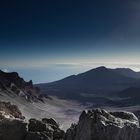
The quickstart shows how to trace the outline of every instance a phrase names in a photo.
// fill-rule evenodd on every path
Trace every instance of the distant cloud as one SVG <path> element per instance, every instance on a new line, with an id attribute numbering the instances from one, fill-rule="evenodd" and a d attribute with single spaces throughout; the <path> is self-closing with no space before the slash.
<path id="1" fill-rule="evenodd" d="M 7 73 L 8 72 L 10 71 L 7 69 L 2 69 L 2 71 Z"/>

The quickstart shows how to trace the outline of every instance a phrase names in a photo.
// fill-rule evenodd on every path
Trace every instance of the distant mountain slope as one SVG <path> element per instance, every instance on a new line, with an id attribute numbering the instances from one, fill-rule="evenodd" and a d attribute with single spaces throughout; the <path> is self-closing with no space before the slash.
<path id="1" fill-rule="evenodd" d="M 140 99 L 140 87 L 130 87 L 118 93 L 119 96 L 124 98 L 129 97 L 127 98 L 137 97 L 135 98 L 139 97 Z"/>
<path id="2" fill-rule="evenodd" d="M 123 106 L 129 106 L 140 105 L 140 87 L 130 87 L 126 89 L 121 91 L 121 92 L 118 93 L 118 95 L 121 99 L 122 97 L 122 99 L 119 104 Z"/>
<path id="3" fill-rule="evenodd" d="M 136 80 L 135 79 L 129 78 L 118 73 L 104 67 L 99 67 L 95 69 L 93 69 L 91 70 L 84 73 L 83 73 L 76 75 L 71 76 L 61 80 L 53 83 L 55 86 L 55 84 L 58 85 L 68 87 L 72 86 L 70 87 L 74 88 L 72 87 L 77 88 L 79 86 L 81 88 L 86 88 L 101 87 L 101 86 L 105 88 L 108 88 L 106 87 L 113 85 L 111 86 L 115 85 L 116 87 L 116 85 L 120 86 L 125 83 L 131 83 Z"/>
<path id="4" fill-rule="evenodd" d="M 138 79 L 129 77 L 124 75 L 116 70 L 105 68 L 107 67 L 100 67 L 93 69 L 84 73 L 79 74 L 70 76 L 58 81 L 50 83 L 44 84 L 39 84 L 38 86 L 46 93 L 53 95 L 60 96 L 58 97 L 71 98 L 81 100 L 92 100 L 91 94 L 94 95 L 99 95 L 112 94 L 113 92 L 117 92 L 129 87 L 135 83 L 137 83 Z M 82 98 L 83 94 L 87 96 L 90 95 L 90 97 L 88 98 L 83 97 Z"/>
<path id="5" fill-rule="evenodd" d="M 128 68 L 118 68 L 116 69 L 112 69 L 113 71 L 121 74 L 128 77 L 140 79 L 140 72 L 136 72 Z"/>
<path id="6" fill-rule="evenodd" d="M 131 106 L 135 106 L 140 105 L 140 84 L 139 86 L 131 87 L 125 89 L 117 93 L 116 92 L 117 97 L 115 100 L 115 98 L 112 100 L 105 101 L 107 102 L 104 104 L 111 106 L 127 107 Z"/>

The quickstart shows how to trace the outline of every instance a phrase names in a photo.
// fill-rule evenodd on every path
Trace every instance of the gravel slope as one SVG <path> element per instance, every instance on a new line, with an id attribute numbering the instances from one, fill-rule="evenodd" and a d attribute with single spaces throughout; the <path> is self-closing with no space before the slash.
<path id="1" fill-rule="evenodd" d="M 40 102 L 36 103 L 32 102 L 28 102 L 23 98 L 15 95 L 10 93 L 5 93 L 1 91 L 0 92 L 0 100 L 3 101 L 9 101 L 13 104 L 17 105 L 20 109 L 27 120 L 30 118 L 35 118 L 40 119 L 45 117 L 49 118 L 53 118 L 57 120 L 59 123 L 61 128 L 65 130 L 70 127 L 70 124 L 78 121 L 79 116 L 82 111 L 82 110 L 86 108 L 86 106 L 84 106 L 79 103 L 72 101 L 68 101 L 56 98 L 57 97 L 52 97 L 51 96 L 52 100 L 48 99 L 45 99 L 45 103 Z"/>

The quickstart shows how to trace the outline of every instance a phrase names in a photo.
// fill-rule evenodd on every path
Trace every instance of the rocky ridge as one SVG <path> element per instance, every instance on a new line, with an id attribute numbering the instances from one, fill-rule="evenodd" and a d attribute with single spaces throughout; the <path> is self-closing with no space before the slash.
<path id="1" fill-rule="evenodd" d="M 33 84 L 33 83 L 31 79 L 29 82 L 24 81 L 24 79 L 19 76 L 17 72 L 12 72 L 10 73 L 4 72 L 0 70 L 0 90 L 1 90 L 6 93 L 11 95 L 23 97 L 26 101 L 33 102 L 37 102 L 39 101 L 44 102 L 43 98 L 45 97 L 49 98 L 48 97 L 47 95 L 43 95 L 38 87 L 34 87 Z"/>
<path id="2" fill-rule="evenodd" d="M 83 111 L 81 115 L 80 114 L 79 122 L 76 124 L 72 124 L 70 128 L 65 132 L 59 128 L 59 124 L 53 119 L 43 118 L 42 120 L 38 120 L 33 118 L 31 119 L 27 122 L 20 111 L 17 106 L 11 105 L 8 101 L 8 103 L 4 102 L 0 102 L 0 139 L 3 140 L 16 140 L 139 140 L 140 137 L 139 132 L 140 134 L 139 123 L 137 118 L 133 113 L 125 112 L 108 112 L 104 110 L 98 109 Z"/>
<path id="3" fill-rule="evenodd" d="M 59 126 L 55 120 L 51 118 L 50 119 L 46 118 L 41 119 L 43 120 L 30 119 L 29 122 L 26 121 L 22 115 L 18 108 L 13 105 L 9 104 L 11 103 L 2 102 L 0 105 L 2 105 L 0 111 L 0 139 L 3 140 L 42 140 L 63 140 L 64 138 L 64 131 L 59 128 Z M 12 109 L 12 113 L 11 111 Z"/>
<path id="4" fill-rule="evenodd" d="M 137 134 L 139 126 L 139 122 L 137 118 L 133 113 L 125 112 L 110 112 L 110 113 L 104 110 L 98 109 L 94 109 L 96 110 L 83 111 L 79 119 L 79 120 L 78 124 L 72 124 L 72 125 L 67 131 L 65 140 L 136 140 L 137 138 Z"/>

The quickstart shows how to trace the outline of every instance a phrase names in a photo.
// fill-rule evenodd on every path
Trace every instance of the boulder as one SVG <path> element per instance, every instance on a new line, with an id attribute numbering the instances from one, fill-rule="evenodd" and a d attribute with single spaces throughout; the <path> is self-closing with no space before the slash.
<path id="1" fill-rule="evenodd" d="M 52 129 L 56 129 L 59 128 L 59 124 L 52 118 L 48 119 L 49 118 L 43 118 L 42 121 L 43 122 L 46 124 L 48 124 L 54 128 Z"/>
<path id="2" fill-rule="evenodd" d="M 57 123 L 54 119 L 50 118 L 51 119 L 45 118 L 43 118 L 42 121 L 41 121 L 34 119 L 30 119 L 29 121 L 28 128 L 29 134 L 28 132 L 27 136 L 29 140 L 29 137 L 33 137 L 34 139 L 34 136 L 38 135 L 39 139 L 41 136 L 43 140 L 47 140 L 45 138 L 52 140 L 63 140 L 65 133 L 64 131 L 59 128 Z"/>
<path id="3" fill-rule="evenodd" d="M 104 110 L 98 109 L 93 109 L 95 110 L 83 111 L 83 112 L 80 117 L 77 125 L 72 125 L 70 129 L 68 129 L 66 133 L 65 140 L 136 140 L 137 131 L 139 126 L 139 123 L 137 118 L 133 113 L 123 112 L 111 112 L 111 113 Z"/>
<path id="4" fill-rule="evenodd" d="M 12 140 L 10 139 L 15 140 L 24 140 L 24 139 L 26 135 L 26 129 L 27 131 L 26 127 L 26 123 L 21 121 L 22 120 L 13 120 L 5 119 L 1 121 L 0 122 L 0 140 Z"/>
<path id="5" fill-rule="evenodd" d="M 21 120 L 25 119 L 24 115 L 23 117 L 21 111 L 19 109 L 16 105 L 13 105 L 9 102 L 0 102 L 0 111 L 2 111 L 10 115 L 11 115 L 16 118 L 23 119 Z"/>
<path id="6" fill-rule="evenodd" d="M 46 124 L 41 121 L 34 119 L 30 119 L 29 122 L 28 127 L 28 131 L 35 132 L 42 132 L 47 130 L 46 125 Z"/>
<path id="7" fill-rule="evenodd" d="M 45 118 L 41 120 L 31 119 L 30 118 L 29 123 L 26 123 L 22 114 L 16 105 L 12 105 L 8 102 L 0 102 L 0 140 L 63 140 L 65 134 L 63 130 L 60 129 L 57 123 L 54 119 L 50 118 L 50 119 Z"/>
<path id="8" fill-rule="evenodd" d="M 27 127 L 25 126 L 27 126 L 26 122 L 22 121 L 24 120 L 18 119 L 17 119 L 13 116 L 12 115 L 2 111 L 0 111 L 0 140 L 24 140 L 25 137 L 27 132 Z"/>
<path id="9" fill-rule="evenodd" d="M 83 111 L 79 118 L 79 120 L 78 124 L 72 124 L 70 128 L 68 129 L 66 133 L 62 130 L 59 128 L 59 124 L 53 119 L 44 118 L 41 120 L 31 119 L 30 118 L 29 123 L 26 123 L 20 111 L 17 106 L 11 105 L 10 103 L 0 102 L 0 140 L 140 140 L 140 131 L 138 118 L 132 113 L 126 112 L 108 112 L 104 110 L 98 109 L 91 110 L 87 111 Z"/>

